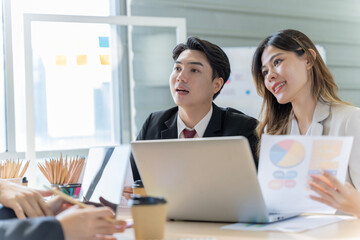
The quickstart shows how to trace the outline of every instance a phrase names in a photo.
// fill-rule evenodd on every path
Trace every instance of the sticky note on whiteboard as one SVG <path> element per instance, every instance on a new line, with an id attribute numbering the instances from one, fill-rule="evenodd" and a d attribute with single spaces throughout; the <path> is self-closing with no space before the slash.
<path id="1" fill-rule="evenodd" d="M 105 54 L 107 55 L 99 55 L 100 61 L 102 66 L 103 65 L 110 65 L 110 59 L 109 55 Z"/>
<path id="2" fill-rule="evenodd" d="M 99 36 L 99 47 L 102 48 L 109 48 L 109 37 Z"/>
<path id="3" fill-rule="evenodd" d="M 67 62 L 66 56 L 62 55 L 56 55 L 56 65 L 59 66 L 66 66 L 66 62 Z"/>
<path id="4" fill-rule="evenodd" d="M 77 55 L 76 57 L 77 65 L 86 65 L 87 63 L 87 55 Z"/>

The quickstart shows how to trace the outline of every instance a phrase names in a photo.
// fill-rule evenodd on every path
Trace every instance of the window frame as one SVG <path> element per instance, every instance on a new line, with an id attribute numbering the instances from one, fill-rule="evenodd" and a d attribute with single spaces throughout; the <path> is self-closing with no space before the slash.
<path id="1" fill-rule="evenodd" d="M 0 80 L 0 132 L 0 152 L 5 152 L 7 148 L 6 143 L 6 113 L 5 115 L 6 107 L 6 97 L 5 92 L 6 94 L 5 87 L 6 87 L 5 82 L 5 65 L 4 42 L 4 31 L 3 27 L 0 31 L 1 32 L 0 37 L 1 37 L 0 42 L 2 45 L 2 55 L 0 61 L 0 66 L 4 66 L 3 67 L 0 72 L 1 73 Z M 1 11 L 0 14 L 1 20 L 2 25 L 3 23 L 3 11 Z"/>
<path id="2" fill-rule="evenodd" d="M 36 174 L 34 170 L 36 167 L 36 160 L 37 154 L 44 156 L 53 154 L 54 151 L 38 152 L 35 151 L 35 129 L 34 106 L 33 60 L 31 45 L 31 22 L 59 22 L 82 23 L 94 23 L 111 24 L 128 27 L 127 62 L 127 66 L 128 78 L 121 79 L 121 83 L 117 83 L 118 93 L 114 95 L 117 102 L 113 110 L 115 114 L 119 112 L 121 108 L 125 108 L 119 115 L 117 120 L 115 116 L 115 124 L 119 127 L 114 129 L 116 138 L 121 139 L 121 143 L 127 143 L 136 137 L 134 132 L 135 126 L 134 118 L 135 114 L 134 90 L 133 62 L 131 30 L 131 26 L 160 27 L 172 27 L 176 28 L 176 42 L 178 43 L 186 41 L 186 20 L 182 18 L 143 17 L 136 16 L 111 16 L 107 17 L 99 16 L 58 15 L 46 14 L 24 14 L 24 33 L 25 67 L 25 72 L 26 126 L 26 147 L 25 158 L 31 160 L 29 168 L 29 182 L 36 183 Z M 120 119 L 127 115 L 130 116 L 130 129 L 125 129 L 129 132 L 125 133 L 122 128 L 121 132 L 122 136 L 119 135 L 120 131 Z M 130 106 L 125 106 L 120 99 L 120 94 L 125 91 L 130 92 L 128 100 Z M 75 149 L 71 152 L 75 152 L 87 151 L 87 149 Z M 119 85 L 124 86 L 128 86 L 128 89 L 120 89 Z M 14 100 L 14 93 L 12 90 L 12 103 Z M 14 148 L 15 146 L 15 136 L 14 137 Z M 57 153 L 62 150 L 56 150 Z"/>
<path id="3" fill-rule="evenodd" d="M 6 152 L 0 154 L 1 159 L 10 158 L 19 158 L 15 151 L 15 118 L 14 89 L 13 72 L 12 33 L 11 26 L 12 22 L 11 15 L 11 2 L 8 0 L 3 0 L 3 20 L 4 48 L 4 64 L 5 98 L 6 106 L 5 104 L 6 132 Z"/>

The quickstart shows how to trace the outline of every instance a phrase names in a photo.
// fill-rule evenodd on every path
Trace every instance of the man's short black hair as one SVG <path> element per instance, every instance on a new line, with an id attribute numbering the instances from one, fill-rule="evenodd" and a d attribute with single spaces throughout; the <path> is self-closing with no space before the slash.
<path id="1" fill-rule="evenodd" d="M 212 69 L 212 79 L 219 77 L 223 78 L 224 83 L 220 90 L 215 94 L 214 93 L 213 99 L 215 99 L 220 92 L 230 75 L 231 70 L 229 60 L 227 56 L 223 50 L 218 46 L 205 40 L 202 40 L 197 37 L 188 37 L 186 44 L 184 43 L 178 44 L 173 50 L 173 60 L 176 61 L 180 54 L 187 49 L 192 50 L 197 50 L 203 52 L 206 56 L 209 62 Z"/>

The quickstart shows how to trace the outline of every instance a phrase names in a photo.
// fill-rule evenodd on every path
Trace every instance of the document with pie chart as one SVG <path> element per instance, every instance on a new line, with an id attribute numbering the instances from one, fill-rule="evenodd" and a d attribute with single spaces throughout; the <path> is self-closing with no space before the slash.
<path id="1" fill-rule="evenodd" d="M 352 146 L 353 137 L 312 136 L 274 135 L 263 135 L 261 141 L 258 175 L 260 186 L 263 193 L 264 199 L 269 210 L 284 213 L 299 213 L 303 212 L 324 213 L 334 213 L 335 209 L 314 201 L 309 198 L 309 194 L 317 195 L 308 188 L 309 175 L 320 175 L 325 170 L 335 176 L 344 184 L 347 172 L 347 168 Z"/>

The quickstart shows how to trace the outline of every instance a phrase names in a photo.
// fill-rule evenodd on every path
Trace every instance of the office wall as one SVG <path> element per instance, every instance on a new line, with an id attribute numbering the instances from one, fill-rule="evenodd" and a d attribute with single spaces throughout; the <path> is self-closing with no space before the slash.
<path id="1" fill-rule="evenodd" d="M 344 100 L 349 101 L 360 107 L 360 1 L 354 0 L 346 0 L 342 1 L 334 0 L 239 0 L 190 0 L 186 1 L 164 0 L 133 0 L 131 4 L 131 15 L 139 16 L 184 17 L 187 21 L 188 36 L 195 35 L 209 40 L 223 47 L 250 46 L 256 46 L 266 36 L 280 29 L 293 28 L 304 32 L 317 44 L 322 45 L 326 51 L 327 64 L 334 76 L 339 87 L 339 94 Z M 164 104 L 158 102 L 153 105 L 153 109 L 147 108 L 138 117 L 137 122 L 143 122 L 143 117 L 153 110 L 160 109 L 167 107 L 173 104 L 167 88 L 168 78 L 171 68 L 171 64 L 166 64 L 170 69 L 165 69 L 160 65 L 164 72 L 163 77 L 157 81 L 162 83 L 153 87 L 158 97 L 163 94 Z"/>

